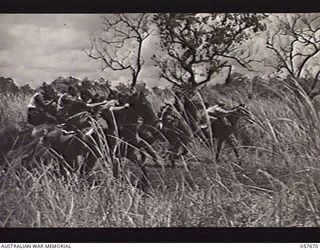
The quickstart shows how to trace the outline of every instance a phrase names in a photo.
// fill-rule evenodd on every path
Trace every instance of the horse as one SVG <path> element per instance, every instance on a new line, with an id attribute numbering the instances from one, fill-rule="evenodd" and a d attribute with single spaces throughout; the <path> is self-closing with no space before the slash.
<path id="1" fill-rule="evenodd" d="M 53 124 L 43 124 L 34 127 L 31 134 L 33 138 L 33 145 L 35 145 L 33 149 L 25 159 L 29 161 L 33 158 L 40 158 L 44 159 L 44 153 L 49 151 L 49 157 L 58 159 L 60 172 L 62 176 L 66 177 L 68 172 L 75 172 L 79 170 L 82 177 L 86 177 L 93 168 L 98 158 L 97 153 L 94 147 L 94 143 L 90 134 L 83 131 L 79 130 L 66 134 L 66 131 L 62 128 Z M 30 144 L 22 146 L 21 150 L 25 151 L 26 148 L 30 148 Z M 82 166 L 79 163 L 79 155 L 84 158 Z"/>
<path id="2" fill-rule="evenodd" d="M 22 131 L 21 129 L 16 126 L 4 126 L 0 128 L 0 164 L 7 165 L 6 161 L 11 159 L 13 157 L 9 157 L 9 154 L 14 151 L 25 145 L 33 145 L 36 143 L 35 142 L 31 134 L 31 129 L 26 129 Z M 29 146 L 31 147 L 23 152 L 25 153 L 19 156 L 22 157 L 30 151 L 32 146 Z"/>
<path id="3" fill-rule="evenodd" d="M 120 105 L 129 104 L 128 108 L 113 113 L 113 118 L 115 130 L 114 136 L 109 136 L 109 140 L 115 154 L 120 158 L 125 157 L 134 163 L 138 165 L 142 172 L 143 178 L 141 183 L 146 184 L 147 180 L 147 174 L 145 166 L 145 162 L 148 154 L 156 163 L 158 160 L 155 150 L 151 146 L 157 139 L 161 139 L 161 135 L 157 127 L 157 123 L 158 119 L 156 114 L 152 107 L 151 103 L 148 101 L 146 97 L 148 93 L 144 91 L 127 94 L 120 94 L 118 98 Z M 141 160 L 135 153 L 137 149 L 140 152 Z M 117 147 L 117 143 L 120 138 L 120 147 Z"/>
<path id="4" fill-rule="evenodd" d="M 5 172 L 7 170 L 11 161 L 15 159 L 21 159 L 21 164 L 30 170 L 34 165 L 32 160 L 47 160 L 52 158 L 52 156 L 59 159 L 60 173 L 66 177 L 67 171 L 72 172 L 79 169 L 78 159 L 79 155 L 84 157 L 84 163 L 81 171 L 83 175 L 88 173 L 93 168 L 97 158 L 97 154 L 93 145 L 92 135 L 86 134 L 79 130 L 73 133 L 65 134 L 64 129 L 56 124 L 49 124 L 45 123 L 40 125 L 30 127 L 23 131 L 16 126 L 5 126 L 0 129 L 0 164 L 3 163 Z M 47 154 L 48 150 L 52 154 Z"/>
<path id="5" fill-rule="evenodd" d="M 196 98 L 195 99 L 196 90 L 193 88 L 188 88 L 184 90 L 182 89 L 175 89 L 174 92 L 174 101 L 173 105 L 177 111 L 181 114 L 182 117 L 189 126 L 193 132 L 194 136 L 200 138 L 203 142 L 207 143 L 207 139 L 201 128 L 199 126 L 199 121 L 201 118 L 201 111 L 205 109 L 205 106 L 203 102 Z"/>
<path id="6" fill-rule="evenodd" d="M 120 103 L 129 103 L 130 107 L 126 110 L 114 113 L 114 119 L 118 133 L 112 133 L 107 129 L 103 129 L 107 139 L 107 142 L 112 152 L 117 149 L 117 141 L 120 137 L 125 143 L 121 143 L 127 146 L 125 154 L 122 149 L 118 150 L 120 157 L 124 156 L 135 163 L 139 164 L 145 176 L 146 174 L 142 164 L 146 158 L 145 152 L 152 156 L 153 160 L 157 157 L 150 145 L 155 141 L 154 137 L 156 130 L 153 125 L 155 115 L 151 105 L 145 98 L 145 93 L 139 93 L 141 94 L 125 95 L 119 98 Z M 63 130 L 64 127 L 60 128 L 56 126 L 49 126 L 45 124 L 35 127 L 33 133 L 36 137 L 41 139 L 41 144 L 54 153 L 57 153 L 67 164 L 62 169 L 65 176 L 65 170 L 74 171 L 79 169 L 78 160 L 79 156 L 84 157 L 84 163 L 82 166 L 82 172 L 86 174 L 94 167 L 95 163 L 101 156 L 97 149 L 99 146 L 99 132 L 93 129 L 91 121 L 95 120 L 95 114 L 91 115 L 87 112 L 81 112 L 75 115 L 79 124 L 81 124 L 80 128 L 72 123 L 67 123 L 67 128 L 73 128 L 74 133 L 65 134 Z M 141 156 L 140 162 L 135 154 L 135 149 L 139 149 Z M 90 129 L 90 135 L 82 132 L 84 128 Z M 118 175 L 116 167 L 114 170 L 114 176 Z M 88 127 L 88 121 L 90 124 Z"/>
<path id="7" fill-rule="evenodd" d="M 254 121 L 254 117 L 252 113 L 248 109 L 245 104 L 241 104 L 230 109 L 231 112 L 225 115 L 216 119 L 212 123 L 210 119 L 205 120 L 210 120 L 210 124 L 202 125 L 201 126 L 203 133 L 210 139 L 209 125 L 211 126 L 211 134 L 212 138 L 217 140 L 216 160 L 218 163 L 221 150 L 225 142 L 230 145 L 233 150 L 238 160 L 240 156 L 234 144 L 232 138 L 233 134 L 236 138 L 237 126 L 240 119 L 244 119 L 250 122 Z"/>
<path id="8" fill-rule="evenodd" d="M 160 127 L 161 131 L 166 139 L 169 143 L 169 159 L 171 164 L 171 168 L 175 166 L 175 159 L 179 157 L 184 156 L 188 153 L 187 146 L 194 141 L 194 136 L 191 128 L 183 117 L 173 104 L 167 103 L 163 108 L 162 106 L 160 113 L 158 114 L 160 123 Z"/>

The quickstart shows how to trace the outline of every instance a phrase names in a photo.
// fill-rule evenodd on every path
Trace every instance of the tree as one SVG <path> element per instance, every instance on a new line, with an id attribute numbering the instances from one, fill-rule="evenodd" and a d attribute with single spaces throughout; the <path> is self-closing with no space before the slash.
<path id="1" fill-rule="evenodd" d="M 20 86 L 20 92 L 26 95 L 29 95 L 34 93 L 34 89 L 31 88 L 29 84 L 25 84 L 25 85 Z"/>
<path id="2" fill-rule="evenodd" d="M 76 85 L 81 82 L 80 79 L 78 79 L 74 77 L 70 76 L 66 78 L 62 76 L 59 76 L 58 78 L 54 80 L 51 84 L 54 88 L 60 92 L 67 92 L 69 86 Z"/>
<path id="3" fill-rule="evenodd" d="M 278 24 L 274 32 L 270 34 L 267 40 L 267 48 L 271 50 L 276 58 L 276 62 L 266 62 L 266 65 L 273 67 L 277 73 L 282 73 L 285 78 L 293 80 L 306 90 L 309 97 L 313 98 L 317 95 L 319 95 L 319 91 L 316 91 L 317 84 L 320 76 L 319 58 L 320 44 L 320 14 L 316 13 L 311 13 L 307 14 L 290 14 L 283 16 L 277 16 Z M 310 82 L 310 78 L 312 79 L 311 84 L 306 88 L 303 86 L 305 82 Z"/>
<path id="4" fill-rule="evenodd" d="M 167 13 L 155 15 L 154 20 L 158 27 L 160 39 L 160 46 L 162 50 L 162 54 L 157 54 L 153 58 L 160 69 L 160 76 L 171 82 L 175 86 L 192 91 L 196 88 L 209 82 L 215 74 L 219 73 L 223 68 L 227 68 L 230 76 L 232 68 L 232 63 L 236 63 L 249 70 L 253 70 L 250 66 L 250 53 L 243 51 L 238 51 L 239 45 L 249 38 L 251 34 L 264 29 L 264 26 L 261 21 L 265 15 L 255 14 L 170 14 Z"/>
<path id="5" fill-rule="evenodd" d="M 19 91 L 19 87 L 17 86 L 12 78 L 0 77 L 0 93 L 3 94 L 17 94 Z"/>
<path id="6" fill-rule="evenodd" d="M 114 14 L 112 15 L 107 15 L 102 17 L 102 22 L 104 26 L 104 32 L 92 39 L 92 45 L 90 51 L 87 53 L 89 57 L 102 62 L 102 70 L 108 69 L 114 71 L 129 71 L 132 77 L 131 86 L 133 89 L 136 84 L 144 62 L 142 56 L 142 49 L 144 41 L 151 35 L 149 24 L 149 14 Z"/>

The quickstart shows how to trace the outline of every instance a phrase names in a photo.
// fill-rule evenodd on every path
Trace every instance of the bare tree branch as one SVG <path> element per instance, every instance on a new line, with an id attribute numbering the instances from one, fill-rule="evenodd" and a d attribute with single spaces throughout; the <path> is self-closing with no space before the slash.
<path id="1" fill-rule="evenodd" d="M 149 25 L 149 14 L 117 14 L 107 15 L 102 17 L 102 23 L 104 26 L 104 32 L 92 39 L 91 48 L 85 53 L 91 58 L 102 62 L 102 70 L 123 71 L 128 71 L 129 69 L 132 78 L 131 85 L 132 89 L 136 84 L 144 62 L 142 58 L 142 49 L 144 41 L 149 37 L 151 33 Z"/>
<path id="2" fill-rule="evenodd" d="M 317 58 L 320 50 L 319 25 L 320 15 L 315 13 L 309 14 L 297 14 L 291 15 L 284 19 L 279 18 L 279 23 L 278 30 L 269 37 L 267 41 L 267 48 L 272 50 L 278 62 L 277 65 L 270 65 L 278 71 L 285 68 L 288 73 L 296 82 L 305 77 L 304 74 L 311 71 L 313 67 L 311 63 L 316 63 L 319 68 L 319 64 Z M 316 87 L 319 75 L 317 73 L 312 84 L 310 93 L 313 93 Z"/>

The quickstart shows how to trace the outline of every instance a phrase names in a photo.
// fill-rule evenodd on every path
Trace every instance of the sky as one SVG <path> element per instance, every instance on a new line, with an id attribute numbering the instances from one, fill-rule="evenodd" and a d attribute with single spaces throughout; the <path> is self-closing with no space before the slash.
<path id="1" fill-rule="evenodd" d="M 102 72 L 100 63 L 88 57 L 84 50 L 90 49 L 90 38 L 102 31 L 101 14 L 0 14 L 0 76 L 13 78 L 16 84 L 21 85 L 28 83 L 33 87 L 39 86 L 43 81 L 51 82 L 60 76 L 66 77 L 71 76 L 82 79 L 86 77 L 93 80 L 103 77 L 112 81 L 120 81 L 125 82 L 128 78 L 122 73 L 116 72 Z M 153 66 L 151 60 L 146 60 L 150 65 L 146 64 L 140 76 L 144 81 L 159 84 L 159 78 L 156 70 Z M 147 54 L 152 52 L 152 42 L 145 41 L 144 50 Z M 163 80 L 161 84 L 167 84 Z"/>
<path id="2" fill-rule="evenodd" d="M 0 71 L 1 76 L 12 77 L 18 85 L 29 83 L 32 87 L 40 84 L 44 81 L 50 82 L 60 76 L 67 76 L 72 75 L 80 77 L 84 77 L 95 78 L 101 75 L 99 71 L 99 64 L 93 60 L 89 60 L 83 50 L 90 45 L 90 35 L 96 31 L 99 27 L 99 15 L 64 15 L 50 14 L 46 15 L 20 14 L 16 15 L 12 14 L 0 14 Z"/>
<path id="3" fill-rule="evenodd" d="M 35 88 L 45 81 L 49 83 L 60 76 L 66 77 L 71 76 L 82 79 L 87 77 L 93 81 L 102 77 L 109 80 L 117 82 L 125 82 L 131 77 L 121 72 L 101 72 L 101 66 L 99 62 L 88 57 L 84 50 L 90 49 L 90 39 L 96 34 L 100 32 L 103 28 L 100 14 L 0 14 L 0 76 L 13 78 L 16 84 L 21 85 L 28 83 Z M 155 44 L 155 40 L 151 36 L 144 42 L 143 53 L 146 62 L 140 75 L 140 79 L 147 83 L 148 86 L 163 86 L 169 83 L 163 79 L 160 81 L 157 70 L 150 59 L 154 52 Z M 213 80 L 217 82 L 224 80 L 218 76 Z M 255 44 L 261 43 L 257 39 Z"/>
<path id="4" fill-rule="evenodd" d="M 27 83 L 34 87 L 39 86 L 43 81 L 51 82 L 60 76 L 66 77 L 71 76 L 82 79 L 86 77 L 93 80 L 103 77 L 106 79 L 117 82 L 125 82 L 130 78 L 121 72 L 102 72 L 100 63 L 88 57 L 84 51 L 90 49 L 90 38 L 102 31 L 101 14 L 0 14 L 0 76 L 13 78 L 17 85 L 22 85 Z M 143 55 L 147 59 L 140 76 L 140 78 L 150 86 L 162 86 L 168 84 L 164 79 L 160 80 L 157 71 L 149 57 L 154 54 L 154 40 L 152 36 L 144 42 Z"/>

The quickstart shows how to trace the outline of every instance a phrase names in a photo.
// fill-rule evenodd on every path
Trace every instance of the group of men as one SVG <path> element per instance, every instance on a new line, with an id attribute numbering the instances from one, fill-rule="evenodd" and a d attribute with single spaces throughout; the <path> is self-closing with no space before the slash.
<path id="1" fill-rule="evenodd" d="M 92 94 L 89 90 L 81 87 L 81 85 L 71 85 L 65 93 L 60 93 L 52 86 L 44 82 L 41 87 L 39 92 L 35 93 L 32 97 L 27 107 L 27 119 L 29 123 L 35 126 L 43 124 L 56 124 L 63 127 L 65 133 L 72 132 L 78 129 L 82 129 L 88 126 L 88 118 L 92 117 L 99 118 L 99 107 L 103 107 L 104 111 L 117 111 L 129 107 L 129 103 L 122 106 L 121 107 L 118 100 L 101 96 Z"/>
<path id="2" fill-rule="evenodd" d="M 48 124 L 56 124 L 63 127 L 65 133 L 72 132 L 78 129 L 82 129 L 90 126 L 88 119 L 89 117 L 93 117 L 99 120 L 99 108 L 103 108 L 105 112 L 115 112 L 129 107 L 128 103 L 121 106 L 116 96 L 110 96 L 106 97 L 91 93 L 88 89 L 82 87 L 81 83 L 76 85 L 71 85 L 65 93 L 60 93 L 51 85 L 44 82 L 41 87 L 39 92 L 35 93 L 32 97 L 28 105 L 27 118 L 29 123 L 35 126 L 47 123 Z M 227 119 L 223 118 L 234 111 L 225 109 L 222 103 L 218 103 L 211 107 L 207 106 L 199 112 L 198 123 L 201 129 L 206 129 L 208 125 L 207 119 L 209 119 L 212 123 L 219 118 L 223 120 L 228 125 Z M 100 120 L 104 120 L 105 128 L 110 128 L 114 127 L 111 113 Z M 174 127 L 175 121 L 180 119 L 170 119 L 172 117 L 168 115 L 165 126 Z M 178 100 L 175 100 L 174 104 L 178 104 Z M 109 121 L 105 117 L 110 117 Z"/>

